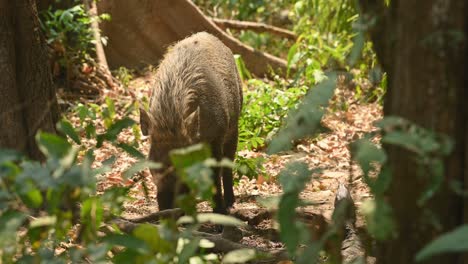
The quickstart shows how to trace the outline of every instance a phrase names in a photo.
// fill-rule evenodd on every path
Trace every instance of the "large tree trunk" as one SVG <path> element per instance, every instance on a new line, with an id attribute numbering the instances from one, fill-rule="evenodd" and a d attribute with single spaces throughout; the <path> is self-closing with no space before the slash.
<path id="1" fill-rule="evenodd" d="M 0 135 L 0 147 L 12 148 L 19 150 L 33 158 L 38 159 L 43 158 L 35 143 L 35 135 L 39 129 L 49 132 L 55 132 L 55 125 L 58 115 L 57 103 L 50 72 L 46 50 L 45 42 L 41 35 L 35 4 L 33 0 L 0 0 L 0 121 L 1 126 Z"/>
<path id="2" fill-rule="evenodd" d="M 198 8 L 189 0 L 143 0 L 139 1 L 117 0 L 102 0 L 98 2 L 98 13 L 109 13 L 113 19 L 109 22 L 105 22 L 100 25 L 105 36 L 109 37 L 109 42 L 105 49 L 110 68 L 121 66 L 132 68 L 148 64 L 157 64 L 164 54 L 169 45 L 199 31 L 206 31 L 216 36 L 235 53 L 242 56 L 248 69 L 256 75 L 262 76 L 268 73 L 271 68 L 286 73 L 286 65 L 285 61 L 268 54 L 257 51 L 225 33 L 210 20 L 206 18 Z"/>
<path id="3" fill-rule="evenodd" d="M 467 22 L 468 6 L 467 1 L 449 0 L 422 0 L 418 1 L 392 0 L 389 8 L 384 6 L 384 1 L 361 0 L 363 11 L 376 19 L 375 27 L 370 31 L 378 57 L 388 74 L 388 89 L 384 106 L 385 115 L 398 115 L 413 121 L 426 128 L 449 135 L 455 142 L 455 150 L 445 163 L 445 177 L 442 189 L 423 207 L 417 206 L 416 202 L 428 185 L 429 177 L 421 175 L 413 155 L 395 147 L 387 147 L 393 178 L 388 195 L 388 200 L 394 210 L 399 233 L 396 238 L 379 244 L 378 263 L 414 263 L 415 254 L 437 236 L 467 221 L 466 203 L 449 189 L 450 182 L 454 180 L 465 184 L 465 190 L 468 177 L 468 113 L 466 85 L 466 69 L 468 69 L 467 48 Z M 423 263 L 462 263 L 456 255 L 448 255 L 443 257 L 434 258 Z M 433 213 L 440 224 L 439 228 L 428 213 Z"/>

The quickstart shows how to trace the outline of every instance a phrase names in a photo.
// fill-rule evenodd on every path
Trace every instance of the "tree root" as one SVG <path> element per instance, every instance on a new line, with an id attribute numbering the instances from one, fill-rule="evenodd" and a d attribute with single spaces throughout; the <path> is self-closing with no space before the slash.
<path id="1" fill-rule="evenodd" d="M 278 75 L 287 75 L 287 64 L 285 60 L 257 50 L 244 44 L 231 36 L 218 27 L 209 19 L 189 0 L 143 0 L 138 2 L 123 0 L 102 0 L 97 3 L 99 14 L 106 13 L 111 14 L 112 22 L 99 23 L 105 36 L 109 38 L 108 44 L 105 48 L 109 66 L 115 68 L 121 66 L 136 68 L 148 65 L 156 65 L 166 52 L 167 48 L 174 42 L 179 41 L 196 32 L 205 31 L 216 36 L 236 54 L 241 55 L 249 71 L 257 76 L 264 76 L 269 74 L 273 68 Z"/>
<path id="2" fill-rule="evenodd" d="M 295 41 L 297 39 L 297 35 L 293 32 L 285 29 L 258 22 L 244 21 L 232 20 L 216 18 L 211 18 L 211 20 L 220 28 L 224 30 L 229 29 L 244 30 L 248 30 L 259 33 L 268 33 L 293 40 Z"/>
<path id="3" fill-rule="evenodd" d="M 175 220 L 179 218 L 184 215 L 184 214 L 183 210 L 179 208 L 174 208 L 176 209 L 171 209 L 155 212 L 145 216 L 137 218 L 127 219 L 124 218 L 124 220 L 134 223 L 156 222 L 157 222 L 162 219 L 166 219 L 168 218 L 175 219 Z"/>

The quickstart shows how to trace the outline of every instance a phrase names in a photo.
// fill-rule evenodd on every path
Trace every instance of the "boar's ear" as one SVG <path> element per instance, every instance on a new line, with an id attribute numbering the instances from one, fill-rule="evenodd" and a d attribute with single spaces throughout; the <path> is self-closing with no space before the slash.
<path id="1" fill-rule="evenodd" d="M 148 114 L 144 108 L 142 107 L 140 107 L 140 121 L 141 131 L 143 135 L 147 136 L 149 133 L 149 127 L 151 123 L 151 120 Z"/>

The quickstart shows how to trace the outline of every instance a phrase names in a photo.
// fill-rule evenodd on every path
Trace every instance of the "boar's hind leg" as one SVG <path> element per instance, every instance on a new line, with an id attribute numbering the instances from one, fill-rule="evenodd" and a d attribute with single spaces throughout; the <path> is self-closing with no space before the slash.
<path id="1" fill-rule="evenodd" d="M 223 177 L 224 198 L 225 204 L 229 209 L 234 203 L 235 199 L 233 191 L 233 174 L 232 169 L 224 168 L 223 173 Z M 226 142 L 224 146 L 224 156 L 234 162 L 235 155 L 237 148 L 238 139 L 237 132 L 237 128 L 235 134 L 236 135 L 231 136 Z"/>
<path id="2" fill-rule="evenodd" d="M 221 175 L 223 168 L 216 167 L 214 170 L 213 178 L 215 186 L 216 192 L 214 196 L 214 200 L 215 206 L 213 211 L 216 213 L 225 214 L 227 214 L 226 208 L 224 202 L 222 191 L 221 182 Z M 213 143 L 212 146 L 212 150 L 214 158 L 219 161 L 222 159 L 223 147 L 221 144 L 217 143 Z"/>

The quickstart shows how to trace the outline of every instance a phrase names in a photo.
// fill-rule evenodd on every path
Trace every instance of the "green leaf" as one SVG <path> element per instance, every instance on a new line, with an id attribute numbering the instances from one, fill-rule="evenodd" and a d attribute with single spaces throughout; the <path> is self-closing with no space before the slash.
<path id="1" fill-rule="evenodd" d="M 284 193 L 297 193 L 301 192 L 309 181 L 313 173 L 319 172 L 316 170 L 313 171 L 309 169 L 307 164 L 302 162 L 292 162 L 287 164 L 285 168 L 280 172 L 279 176 L 279 180 L 283 188 Z"/>
<path id="2" fill-rule="evenodd" d="M 38 208 L 42 205 L 43 201 L 43 197 L 40 191 L 36 188 L 32 188 L 28 191 L 20 195 L 24 203 L 28 206 L 32 208 Z"/>
<path id="3" fill-rule="evenodd" d="M 299 230 L 296 226 L 295 219 L 295 209 L 297 206 L 299 201 L 298 197 L 298 193 L 285 193 L 281 198 L 279 205 L 278 214 L 278 220 L 280 227 L 280 234 L 281 240 L 285 245 L 290 256 L 294 256 L 296 250 L 299 244 L 300 240 L 300 234 Z"/>
<path id="4" fill-rule="evenodd" d="M 367 223 L 366 227 L 369 233 L 378 240 L 385 240 L 390 238 L 394 235 L 395 229 L 395 224 L 393 218 L 393 212 L 391 206 L 382 198 L 378 197 L 374 200 L 368 200 L 363 203 L 361 207 L 361 211 L 365 217 Z"/>
<path id="5" fill-rule="evenodd" d="M 64 157 L 71 149 L 71 144 L 64 139 L 56 135 L 43 132 L 39 132 L 36 136 L 36 140 L 38 144 L 39 149 L 48 157 L 59 158 Z"/>
<path id="6" fill-rule="evenodd" d="M 182 250 L 178 256 L 179 260 L 178 261 L 179 264 L 182 264 L 189 263 L 189 259 L 196 254 L 200 242 L 200 238 L 195 238 L 188 243 L 184 245 Z"/>
<path id="7" fill-rule="evenodd" d="M 241 80 L 251 79 L 252 77 L 246 66 L 241 56 L 237 54 L 234 55 L 236 65 L 240 76 L 241 78 Z"/>
<path id="8" fill-rule="evenodd" d="M 29 227 L 32 228 L 47 226 L 52 226 L 56 224 L 57 218 L 56 216 L 44 216 L 35 219 L 30 222 Z"/>
<path id="9" fill-rule="evenodd" d="M 381 164 L 381 165 L 385 163 L 387 159 L 385 152 L 367 139 L 364 138 L 356 141 L 351 144 L 351 150 L 353 159 L 358 163 L 363 171 L 365 180 L 368 185 L 372 188 L 375 187 L 371 184 L 373 183 L 369 177 L 369 173 L 375 168 L 374 163 Z"/>
<path id="10" fill-rule="evenodd" d="M 122 174 L 127 179 L 131 177 L 136 173 L 146 168 L 153 169 L 160 169 L 162 168 L 162 164 L 150 161 L 141 161 L 134 164 Z"/>
<path id="11" fill-rule="evenodd" d="M 80 138 L 78 134 L 72 125 L 68 120 L 64 119 L 62 119 L 57 125 L 57 129 L 62 132 L 68 136 L 75 142 L 80 145 L 81 143 Z"/>
<path id="12" fill-rule="evenodd" d="M 170 151 L 169 155 L 172 163 L 176 169 L 180 170 L 188 167 L 198 162 L 201 162 L 211 157 L 211 151 L 209 146 L 205 144 L 197 144 L 184 148 Z"/>
<path id="13" fill-rule="evenodd" d="M 2 233 L 6 231 L 15 231 L 20 227 L 21 227 L 27 216 L 25 213 L 17 211 L 5 211 L 7 212 L 3 212 L 0 216 L 0 233 Z"/>
<path id="14" fill-rule="evenodd" d="M 82 205 L 80 214 L 81 218 L 81 222 L 85 229 L 85 234 L 89 236 L 92 240 L 96 235 L 101 224 L 103 220 L 103 216 L 104 210 L 102 203 L 100 199 L 96 197 L 91 197 L 82 202 Z"/>
<path id="15" fill-rule="evenodd" d="M 321 120 L 324 113 L 324 109 L 333 95 L 336 86 L 337 74 L 336 72 L 329 72 L 327 75 L 327 79 L 310 89 L 310 90 L 296 110 L 292 110 L 288 115 L 285 127 L 281 129 L 271 142 L 267 153 L 272 154 L 291 148 L 292 144 L 292 140 L 299 139 L 305 136 L 312 135 L 324 129 L 321 125 Z"/>
<path id="16" fill-rule="evenodd" d="M 227 226 L 246 226 L 246 224 L 242 221 L 234 217 L 220 214 L 210 213 L 201 213 L 196 216 L 199 223 L 210 223 Z"/>
<path id="17" fill-rule="evenodd" d="M 15 150 L 0 148 L 0 165 L 1 165 L 7 162 L 19 160 L 21 156 L 21 154 Z"/>
<path id="18" fill-rule="evenodd" d="M 158 228 L 152 225 L 148 224 L 142 224 L 137 227 L 133 232 L 134 236 L 146 242 L 146 246 L 147 244 L 153 252 L 158 252 L 162 254 L 174 251 L 174 245 L 171 243 L 161 238 Z"/>
<path id="19" fill-rule="evenodd" d="M 142 240 L 138 238 L 131 235 L 123 234 L 110 234 L 103 238 L 103 241 L 112 245 L 122 246 L 128 249 L 131 249 L 142 254 L 149 254 L 150 252 L 148 245 Z"/>
<path id="20" fill-rule="evenodd" d="M 289 69 L 291 66 L 296 64 L 300 57 L 301 56 L 295 56 L 299 53 L 297 52 L 299 43 L 297 42 L 291 46 L 288 52 L 287 59 L 288 75 L 289 73 Z"/>
<path id="21" fill-rule="evenodd" d="M 207 200 L 212 198 L 213 192 L 213 171 L 210 167 L 203 163 L 199 162 L 185 169 L 186 174 L 182 175 L 182 180 L 189 186 L 191 190 L 196 190 L 198 195 L 203 199 Z"/>
<path id="22" fill-rule="evenodd" d="M 115 106 L 114 102 L 111 98 L 107 97 L 106 96 L 105 101 L 108 109 L 109 115 L 109 116 L 112 120 L 115 116 Z"/>
<path id="23" fill-rule="evenodd" d="M 454 230 L 440 236 L 431 242 L 427 245 L 420 251 L 416 254 L 415 260 L 419 262 L 426 260 L 436 255 L 439 255 L 445 253 L 460 253 L 468 251 L 468 225 L 462 225 Z"/>
<path id="24" fill-rule="evenodd" d="M 256 258 L 256 251 L 253 249 L 237 249 L 239 250 L 234 250 L 226 254 L 223 259 L 222 263 L 230 264 L 231 263 L 245 263 L 252 260 Z"/>
<path id="25" fill-rule="evenodd" d="M 140 159 L 144 159 L 145 157 L 141 152 L 132 146 L 129 145 L 124 143 L 119 143 L 115 145 L 122 149 L 129 154 L 134 157 Z"/>
<path id="26" fill-rule="evenodd" d="M 353 38 L 353 46 L 347 58 L 347 66 L 348 64 L 351 68 L 352 67 L 357 63 L 360 58 L 361 57 L 365 42 L 366 39 L 363 31 L 359 30 L 355 36 Z"/>
<path id="27" fill-rule="evenodd" d="M 121 119 L 110 125 L 110 126 L 104 134 L 98 135 L 97 140 L 97 147 L 101 146 L 104 140 L 112 141 L 116 140 L 119 133 L 124 129 L 130 127 L 137 122 L 131 119 L 126 117 L 126 118 Z"/>
<path id="28" fill-rule="evenodd" d="M 96 130 L 95 126 L 91 123 L 89 124 L 85 127 L 86 136 L 87 138 L 91 138 L 95 136 L 96 136 Z"/>
<path id="29" fill-rule="evenodd" d="M 293 257 L 295 253 L 303 235 L 295 221 L 296 209 L 300 202 L 299 197 L 300 192 L 304 189 L 312 174 L 319 170 L 309 171 L 308 165 L 302 162 L 293 162 L 286 165 L 285 169 L 280 172 L 279 179 L 284 191 L 279 203 L 278 212 L 278 221 L 280 225 L 280 234 L 281 240 L 285 243 L 288 253 Z"/>

